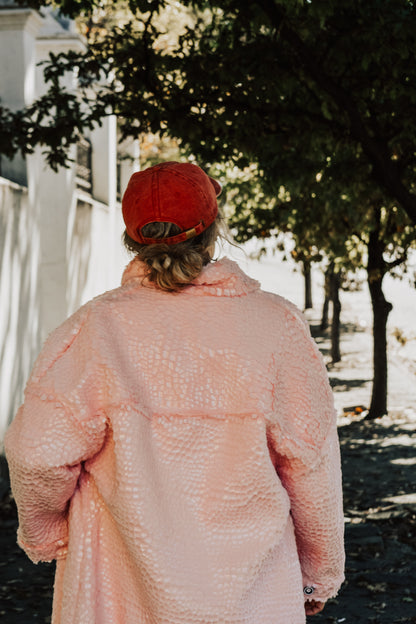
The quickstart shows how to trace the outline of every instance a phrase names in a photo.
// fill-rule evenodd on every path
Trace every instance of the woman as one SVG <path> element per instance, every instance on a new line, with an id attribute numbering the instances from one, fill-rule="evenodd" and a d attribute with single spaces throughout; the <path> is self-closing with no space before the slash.
<path id="1" fill-rule="evenodd" d="M 124 272 L 122 286 L 87 303 L 49 337 L 30 377 L 24 402 L 8 432 L 5 444 L 19 516 L 18 542 L 34 562 L 57 560 L 52 622 L 56 624 L 302 624 L 306 615 L 319 612 L 328 598 L 335 595 L 343 579 L 343 523 L 339 450 L 332 397 L 322 359 L 298 310 L 282 298 L 263 291 L 230 260 L 211 261 L 219 223 L 217 200 L 221 187 L 194 164 L 166 162 L 133 175 L 121 203 L 126 226 L 125 243 L 137 255 Z"/>

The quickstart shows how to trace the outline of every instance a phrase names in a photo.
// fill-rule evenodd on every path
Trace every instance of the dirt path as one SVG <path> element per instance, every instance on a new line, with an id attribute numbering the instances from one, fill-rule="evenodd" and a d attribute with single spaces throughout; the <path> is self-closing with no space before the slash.
<path id="1" fill-rule="evenodd" d="M 416 417 L 387 417 L 371 423 L 351 417 L 344 417 L 339 428 L 343 464 L 344 502 L 347 559 L 346 568 L 346 581 L 337 598 L 329 602 L 323 613 L 309 620 L 313 622 L 342 623 L 394 624 L 416 622 L 416 495 L 415 447 L 416 443 Z"/>

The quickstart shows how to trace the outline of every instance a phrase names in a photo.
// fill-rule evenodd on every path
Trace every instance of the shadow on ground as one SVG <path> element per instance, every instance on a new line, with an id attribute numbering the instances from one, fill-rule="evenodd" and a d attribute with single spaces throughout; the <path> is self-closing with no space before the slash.
<path id="1" fill-rule="evenodd" d="M 416 473 L 415 468 L 416 422 L 400 417 L 392 418 L 387 416 L 375 421 L 344 419 L 339 429 L 343 466 L 345 527 L 346 531 L 346 580 L 337 598 L 330 601 L 322 613 L 307 620 L 312 624 L 354 623 L 383 624 L 416 623 Z"/>
<path id="2" fill-rule="evenodd" d="M 352 389 L 362 387 L 364 387 L 372 380 L 368 379 L 345 379 L 332 376 L 330 378 L 330 384 L 334 392 L 345 392 Z"/>
<path id="3" fill-rule="evenodd" d="M 318 346 L 321 353 L 326 360 L 330 358 L 331 354 L 330 337 L 330 329 L 328 328 L 324 330 L 321 329 L 320 322 L 315 318 L 309 320 L 309 325 L 311 334 Z M 356 340 L 357 335 L 362 334 L 367 334 L 368 332 L 367 328 L 358 323 L 346 322 L 341 322 L 340 329 L 340 336 L 342 351 L 352 340 Z M 351 353 L 350 348 L 347 352 Z M 359 349 L 357 353 L 361 353 Z"/>

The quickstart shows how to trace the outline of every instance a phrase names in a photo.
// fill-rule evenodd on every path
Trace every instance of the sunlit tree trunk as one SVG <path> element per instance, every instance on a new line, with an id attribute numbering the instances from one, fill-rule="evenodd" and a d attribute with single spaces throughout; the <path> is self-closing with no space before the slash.
<path id="1" fill-rule="evenodd" d="M 329 314 L 330 292 L 330 276 L 333 269 L 333 263 L 330 263 L 325 272 L 324 291 L 324 303 L 323 303 L 321 319 L 320 330 L 324 331 L 328 328 L 329 324 Z"/>
<path id="2" fill-rule="evenodd" d="M 392 304 L 386 300 L 382 288 L 382 283 L 386 270 L 386 266 L 383 257 L 383 244 L 379 237 L 379 228 L 370 233 L 368 249 L 368 284 L 371 298 L 373 315 L 373 382 L 371 402 L 367 419 L 374 419 L 382 416 L 387 413 L 387 386 L 388 374 L 387 351 L 387 322 L 389 314 L 392 309 Z"/>
<path id="3" fill-rule="evenodd" d="M 339 273 L 332 271 L 330 278 L 330 296 L 332 303 L 331 339 L 331 359 L 333 364 L 341 360 L 340 345 L 340 322 L 341 304 L 339 296 L 339 292 L 341 283 L 341 277 Z"/>
<path id="4" fill-rule="evenodd" d="M 305 301 L 304 310 L 313 308 L 312 293 L 311 270 L 311 263 L 305 260 L 304 260 L 302 264 L 303 267 L 302 270 L 304 278 L 304 289 L 305 287 L 304 296 L 305 294 L 304 301 Z"/>

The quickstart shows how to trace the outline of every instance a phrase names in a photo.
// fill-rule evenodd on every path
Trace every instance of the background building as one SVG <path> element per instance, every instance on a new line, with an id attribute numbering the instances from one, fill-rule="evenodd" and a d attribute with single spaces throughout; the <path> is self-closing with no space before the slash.
<path id="1" fill-rule="evenodd" d="M 0 444 L 7 426 L 22 400 L 23 390 L 35 358 L 48 333 L 90 298 L 119 284 L 121 271 L 128 259 L 120 243 L 123 230 L 120 208 L 120 196 L 132 172 L 139 168 L 137 142 L 117 145 L 117 119 L 112 115 L 87 136 L 83 137 L 70 153 L 75 163 L 69 168 L 54 172 L 46 165 L 41 148 L 25 158 L 18 156 L 12 160 L 0 159 Z M 0 0 L 0 99 L 4 105 L 16 110 L 28 105 L 45 91 L 42 69 L 37 65 L 52 52 L 57 53 L 73 49 L 79 51 L 84 49 L 85 44 L 71 21 L 61 18 L 50 9 L 39 11 L 18 7 L 12 2 Z M 68 84 L 76 90 L 75 76 L 68 75 Z"/>

